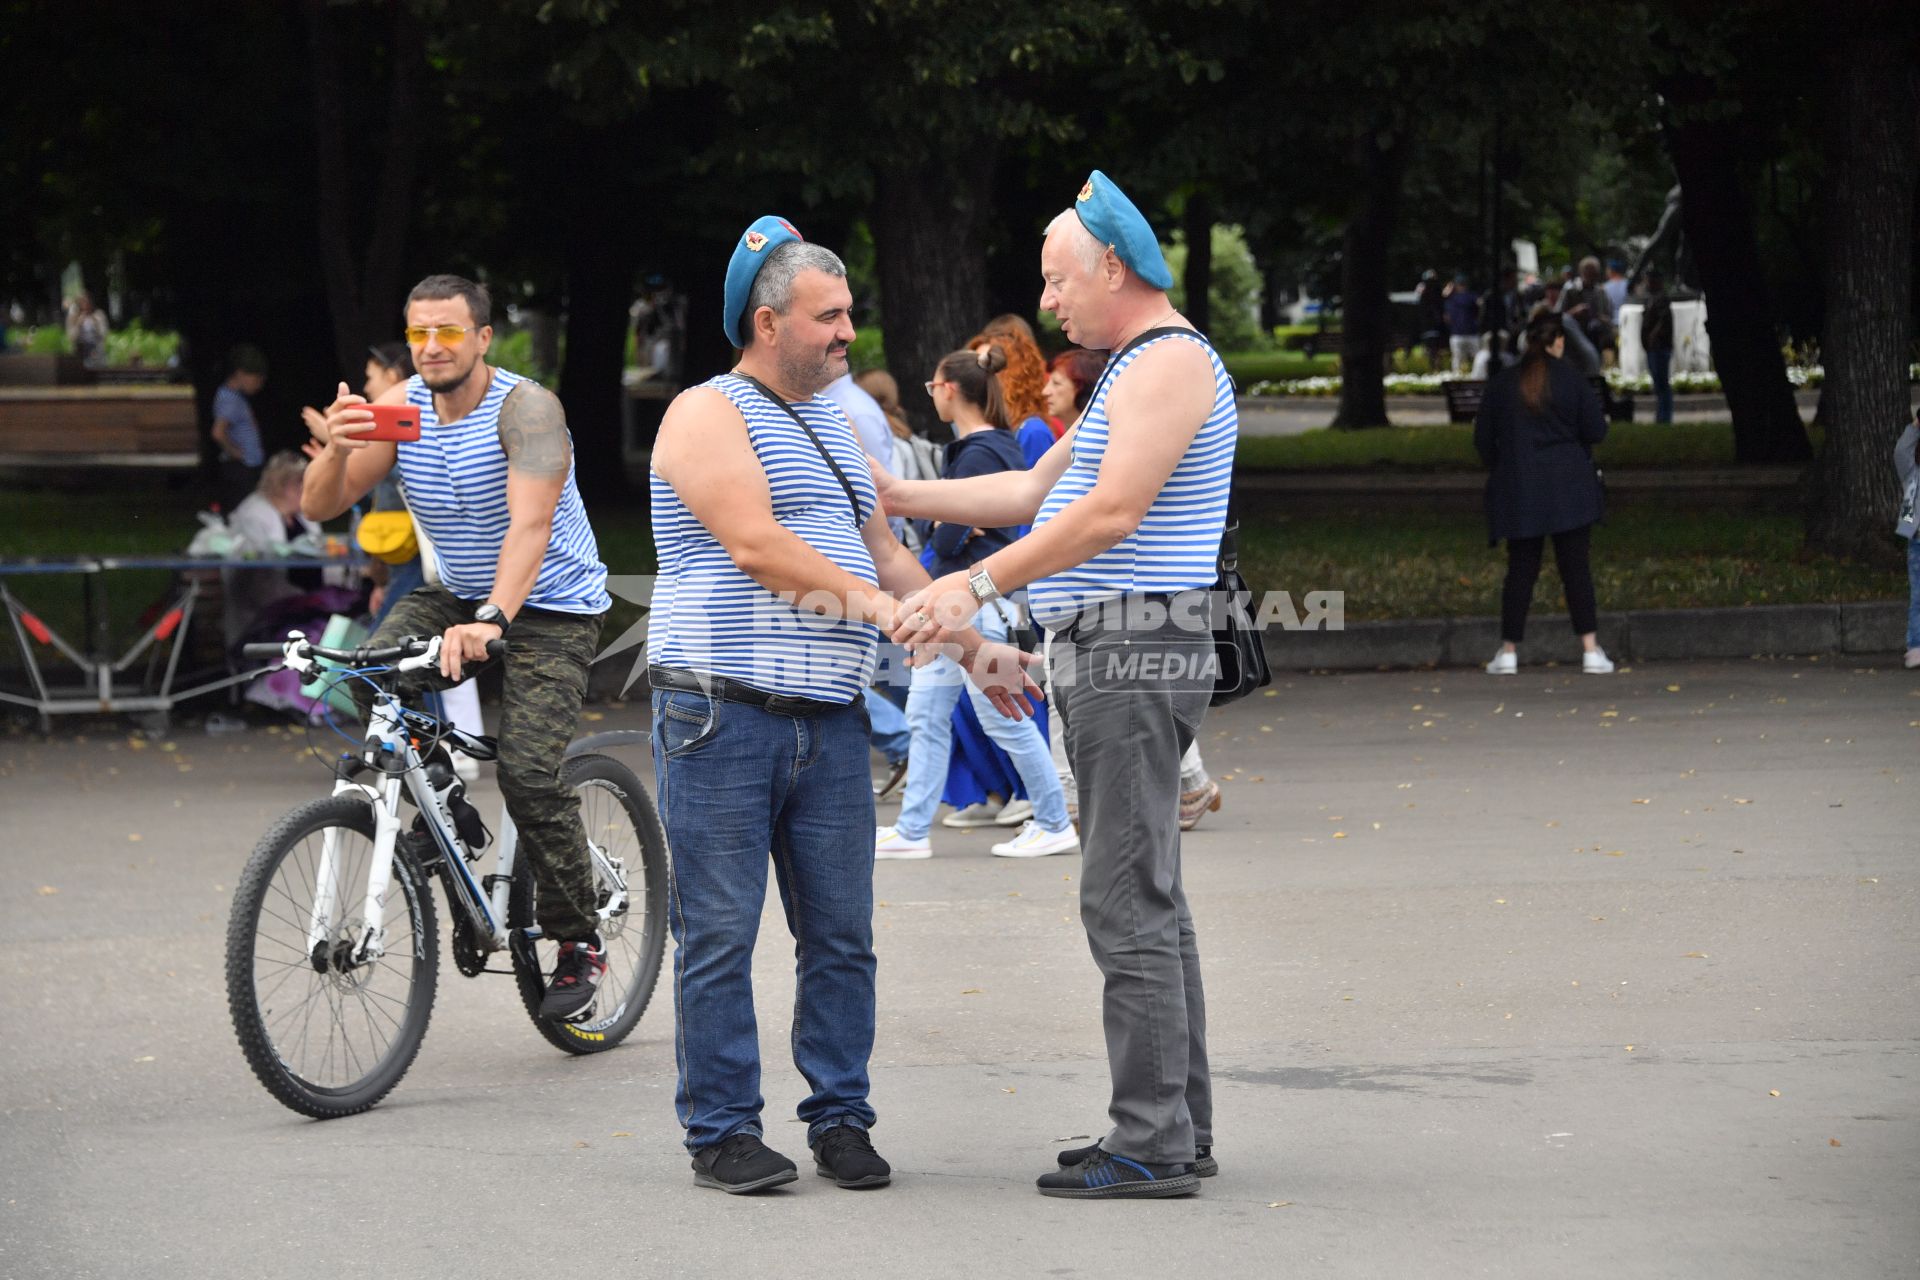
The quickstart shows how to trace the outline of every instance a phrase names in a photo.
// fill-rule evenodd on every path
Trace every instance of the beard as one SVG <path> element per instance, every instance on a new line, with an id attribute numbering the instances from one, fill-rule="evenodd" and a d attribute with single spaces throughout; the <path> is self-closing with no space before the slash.
<path id="1" fill-rule="evenodd" d="M 777 359 L 782 382 L 791 389 L 817 393 L 838 379 L 846 368 L 845 354 L 846 346 L 837 343 L 824 351 L 811 348 L 779 350 Z"/>
<path id="2" fill-rule="evenodd" d="M 457 367 L 455 371 L 442 373 L 436 377 L 425 372 L 421 373 L 423 383 L 429 391 L 438 394 L 445 394 L 459 389 L 471 376 L 480 363 L 477 358 L 462 367 Z"/>

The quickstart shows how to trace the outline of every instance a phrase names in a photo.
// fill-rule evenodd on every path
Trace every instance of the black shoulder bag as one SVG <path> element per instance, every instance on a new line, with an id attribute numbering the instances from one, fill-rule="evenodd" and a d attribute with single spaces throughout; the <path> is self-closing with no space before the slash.
<path id="1" fill-rule="evenodd" d="M 1237 528 L 1230 495 L 1217 560 L 1217 575 L 1211 593 L 1209 613 L 1217 666 L 1210 706 L 1219 706 L 1234 701 L 1270 684 L 1272 678 L 1259 631 L 1253 625 L 1252 594 L 1237 568 Z M 1147 342 L 1171 334 L 1198 333 L 1191 329 L 1169 326 L 1145 331 L 1112 355 L 1087 402 L 1091 405 L 1120 359 L 1130 351 Z"/>
<path id="2" fill-rule="evenodd" d="M 818 452 L 846 494 L 852 509 L 856 530 L 865 522 L 854 487 L 842 469 L 811 426 L 786 402 L 755 378 L 735 372 L 737 376 L 750 385 L 760 394 L 787 414 L 799 426 Z"/>

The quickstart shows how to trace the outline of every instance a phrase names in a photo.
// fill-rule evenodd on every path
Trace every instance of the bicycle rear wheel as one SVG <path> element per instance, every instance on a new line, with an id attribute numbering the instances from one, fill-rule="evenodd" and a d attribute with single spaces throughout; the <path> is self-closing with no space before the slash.
<path id="1" fill-rule="evenodd" d="M 535 872 L 523 852 L 516 868 L 509 901 L 509 927 L 515 931 L 511 951 L 517 986 L 528 1013 L 544 1038 L 562 1050 L 576 1054 L 599 1053 L 616 1046 L 633 1030 L 648 1007 L 662 963 L 666 930 L 667 888 L 666 841 L 652 802 L 631 769 L 609 756 L 589 754 L 568 759 L 560 775 L 580 799 L 580 816 L 589 841 L 603 855 L 622 864 L 627 893 L 626 906 L 603 919 L 600 931 L 609 967 L 596 992 L 594 1010 L 583 1022 L 561 1023 L 539 1016 L 547 978 L 557 957 L 557 944 L 543 939 L 528 946 L 516 932 L 535 923 Z M 600 907 L 605 908 L 615 888 L 596 859 L 596 877 Z"/>
<path id="2" fill-rule="evenodd" d="M 366 800 L 345 795 L 315 801 L 290 812 L 261 838 L 237 886 L 227 938 L 227 985 L 231 1019 L 244 1055 L 260 1081 L 274 1097 L 297 1113 L 324 1120 L 368 1110 L 398 1083 L 418 1053 L 430 1018 L 437 978 L 436 920 L 426 875 L 396 850 L 384 918 L 385 954 L 369 963 L 352 960 L 373 852 L 374 817 Z M 331 897 L 330 926 L 317 946 L 308 941 L 321 896 Z M 334 844 L 331 871 L 323 877 L 328 841 Z"/>

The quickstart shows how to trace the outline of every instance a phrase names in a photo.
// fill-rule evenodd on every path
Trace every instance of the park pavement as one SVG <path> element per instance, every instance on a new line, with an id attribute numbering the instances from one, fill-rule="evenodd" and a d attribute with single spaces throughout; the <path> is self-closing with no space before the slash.
<path id="1" fill-rule="evenodd" d="M 890 1190 L 849 1193 L 810 1175 L 770 1196 L 735 1198 L 693 1188 L 674 1120 L 669 985 L 624 1048 L 595 1058 L 567 1059 L 536 1037 L 502 977 L 463 981 L 444 963 L 440 1002 L 419 1061 L 385 1104 L 357 1119 L 310 1123 L 274 1104 L 246 1071 L 227 1024 L 220 951 L 231 889 L 253 838 L 275 815 L 326 786 L 289 731 L 136 743 L 110 722 L 0 737 L 0 805 L 7 831 L 0 965 L 0 1277 L 423 1277 L 534 1271 L 581 1276 L 1809 1277 L 1913 1276 L 1920 1267 L 1920 950 L 1915 876 L 1920 677 L 1885 661 L 1647 664 L 1604 679 L 1539 667 L 1507 680 L 1461 671 L 1302 676 L 1210 716 L 1201 741 L 1226 803 L 1186 840 L 1184 870 L 1207 970 L 1221 1174 L 1185 1201 L 1081 1203 L 1039 1198 L 1031 1184 L 1060 1147 L 1102 1132 L 1105 1082 L 1094 971 L 1076 917 L 1079 859 L 994 860 L 990 834 L 936 830 L 934 860 L 877 867 L 880 1033 L 874 1060 L 875 1138 L 898 1172 Z M 805 1087 L 787 1062 L 791 955 L 777 911 L 768 911 L 757 966 L 769 1138 L 805 1165 L 804 1131 L 790 1116 Z M 596 729 L 644 723 L 630 706 L 597 712 Z"/>

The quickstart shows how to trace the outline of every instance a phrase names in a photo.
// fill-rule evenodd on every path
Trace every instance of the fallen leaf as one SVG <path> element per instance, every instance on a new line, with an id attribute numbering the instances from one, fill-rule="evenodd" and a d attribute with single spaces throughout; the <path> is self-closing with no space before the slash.
<path id="1" fill-rule="evenodd" d="M 40 885 L 37 890 L 38 895 L 43 896 L 50 896 L 57 895 L 60 891 L 57 887 L 50 885 Z"/>
<path id="2" fill-rule="evenodd" d="M 1677 684 L 1670 684 L 1666 686 L 1666 691 L 1676 693 L 1681 690 L 1681 686 Z"/>
<path id="3" fill-rule="evenodd" d="M 1346 833 L 1343 831 L 1336 831 L 1333 835 L 1333 839 L 1342 839 L 1346 838 Z"/>
<path id="4" fill-rule="evenodd" d="M 1294 1202 L 1286 1201 L 1278 1201 L 1268 1203 L 1268 1208 L 1274 1208 L 1287 1207 L 1291 1206 Z"/>
<path id="5" fill-rule="evenodd" d="M 1780 1091 L 1776 1089 L 1777 1090 L 1769 1090 L 1769 1096 L 1772 1097 L 1777 1098 L 1781 1096 Z"/>
<path id="6" fill-rule="evenodd" d="M 1647 805 L 1651 804 L 1651 798 L 1636 798 L 1631 802 L 1637 805 Z"/>
<path id="7" fill-rule="evenodd" d="M 1737 805 L 1747 805 L 1752 803 L 1750 799 L 1742 798 L 1735 798 L 1733 802 Z"/>
<path id="8" fill-rule="evenodd" d="M 1684 954 L 1682 958 L 1697 958 L 1702 959 L 1709 958 L 1707 953 L 1693 951 Z"/>
<path id="9" fill-rule="evenodd" d="M 614 1131 L 611 1136 L 615 1138 L 632 1138 L 632 1133 L 628 1131 Z"/>
<path id="10" fill-rule="evenodd" d="M 1624 1047 L 1626 1052 L 1632 1052 L 1635 1050 L 1636 1046 L 1630 1044 L 1625 1046 Z"/>
<path id="11" fill-rule="evenodd" d="M 1013 1087 L 1003 1087 L 1003 1093 L 1012 1094 L 1016 1093 L 1016 1089 Z"/>
<path id="12" fill-rule="evenodd" d="M 128 838 L 129 842 L 140 842 L 143 837 L 138 833 L 129 833 Z"/>
<path id="13" fill-rule="evenodd" d="M 1508 900 L 1504 899 L 1496 899 L 1494 901 L 1496 905 L 1506 905 Z"/>
<path id="14" fill-rule="evenodd" d="M 590 1145 L 586 1140 L 577 1140 L 573 1146 L 577 1149 L 588 1148 Z"/>
<path id="15" fill-rule="evenodd" d="M 1829 1143 L 1830 1146 L 1836 1148 L 1841 1147 L 1842 1143 L 1837 1139 L 1830 1138 Z"/>
<path id="16" fill-rule="evenodd" d="M 145 1055 L 134 1059 L 134 1063 L 150 1063 L 156 1060 L 154 1055 Z"/>
<path id="17" fill-rule="evenodd" d="M 1608 852 L 1605 856 L 1614 857 L 1620 857 L 1624 856 L 1624 850 L 1614 850 Z"/>
<path id="18" fill-rule="evenodd" d="M 581 714 L 584 720 L 595 722 L 604 720 L 605 716 L 602 712 L 586 711 Z"/>
<path id="19" fill-rule="evenodd" d="M 977 988 L 969 988 L 961 991 L 960 994 L 964 995 L 979 994 L 983 993 L 983 989 Z"/>

